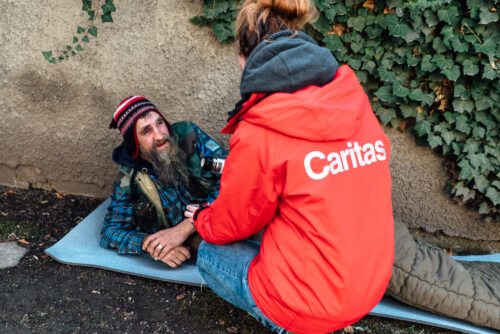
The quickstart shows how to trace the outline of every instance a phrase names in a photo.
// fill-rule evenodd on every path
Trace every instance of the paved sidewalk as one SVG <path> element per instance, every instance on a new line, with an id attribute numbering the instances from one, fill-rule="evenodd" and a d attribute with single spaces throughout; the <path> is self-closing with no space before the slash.
<path id="1" fill-rule="evenodd" d="M 0 242 L 0 269 L 12 267 L 17 265 L 22 257 L 25 255 L 28 250 L 20 246 L 15 242 Z"/>

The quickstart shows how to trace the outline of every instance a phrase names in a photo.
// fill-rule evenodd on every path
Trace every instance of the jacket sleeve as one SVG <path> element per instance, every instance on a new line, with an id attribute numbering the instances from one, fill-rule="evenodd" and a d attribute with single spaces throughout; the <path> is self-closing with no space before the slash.
<path id="1" fill-rule="evenodd" d="M 262 135 L 257 141 L 257 134 L 251 131 L 252 127 L 246 127 L 232 136 L 231 143 L 231 148 L 227 158 L 222 176 L 219 195 L 209 208 L 203 210 L 196 216 L 195 227 L 205 241 L 216 244 L 224 244 L 245 239 L 255 234 L 270 223 L 276 211 L 278 200 L 278 193 L 276 189 L 276 179 L 279 173 L 274 166 L 274 160 L 270 153 L 272 149 L 270 143 L 266 143 Z"/>
<path id="2" fill-rule="evenodd" d="M 123 181 L 118 180 L 114 185 L 114 189 L 111 198 L 111 202 L 104 220 L 104 224 L 101 233 L 100 245 L 104 248 L 108 248 L 117 249 L 118 254 L 142 254 L 141 244 L 143 239 L 148 235 L 136 229 L 137 225 L 134 218 L 130 185 L 123 185 Z"/>

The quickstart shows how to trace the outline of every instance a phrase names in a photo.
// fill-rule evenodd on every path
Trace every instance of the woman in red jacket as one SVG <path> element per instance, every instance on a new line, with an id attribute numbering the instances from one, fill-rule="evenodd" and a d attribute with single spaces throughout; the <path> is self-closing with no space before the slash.
<path id="1" fill-rule="evenodd" d="M 236 106 L 223 133 L 232 134 L 230 149 L 223 172 L 219 197 L 208 207 L 199 209 L 189 205 L 185 216 L 193 217 L 196 229 L 205 241 L 200 246 L 197 263 L 201 274 L 211 288 L 223 298 L 244 309 L 273 330 L 303 333 L 331 332 L 356 322 L 371 310 L 381 298 L 390 279 L 393 257 L 393 222 L 391 200 L 391 180 L 389 168 L 390 145 L 373 113 L 368 99 L 352 70 L 346 66 L 339 66 L 328 50 L 319 46 L 308 36 L 298 30 L 315 16 L 313 1 L 303 0 L 246 0 L 237 18 L 237 40 L 243 72 L 240 86 L 242 99 Z M 244 240 L 263 229 L 261 244 Z"/>

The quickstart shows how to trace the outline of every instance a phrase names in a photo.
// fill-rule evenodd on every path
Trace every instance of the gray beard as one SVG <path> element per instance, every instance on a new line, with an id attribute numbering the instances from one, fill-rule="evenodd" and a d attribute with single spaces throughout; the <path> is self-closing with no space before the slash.
<path id="1" fill-rule="evenodd" d="M 180 182 L 186 186 L 189 186 L 189 180 L 185 158 L 186 160 L 186 155 L 175 142 L 171 141 L 169 150 L 159 152 L 155 150 L 152 152 L 146 154 L 153 166 L 155 172 L 161 183 L 166 186 L 178 186 Z"/>

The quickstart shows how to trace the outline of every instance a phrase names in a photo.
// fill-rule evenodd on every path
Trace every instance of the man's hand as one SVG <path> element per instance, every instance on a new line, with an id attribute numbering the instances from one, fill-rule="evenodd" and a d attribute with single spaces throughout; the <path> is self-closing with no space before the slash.
<path id="1" fill-rule="evenodd" d="M 177 247 L 182 245 L 182 244 L 195 230 L 194 226 L 188 218 L 175 226 L 158 232 L 148 236 L 143 242 L 142 249 L 156 259 L 161 259 L 165 256 L 172 250 Z"/>
<path id="2" fill-rule="evenodd" d="M 187 260 L 191 258 L 191 255 L 189 249 L 183 246 L 179 246 L 174 248 L 169 252 L 162 258 L 160 258 L 160 260 L 170 266 L 170 267 L 175 268 L 180 265 Z"/>

